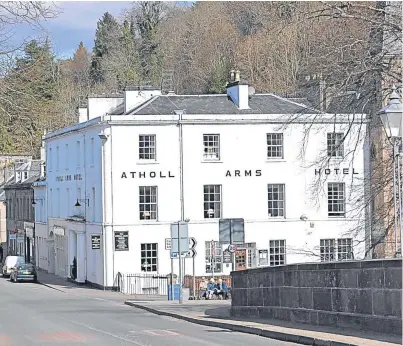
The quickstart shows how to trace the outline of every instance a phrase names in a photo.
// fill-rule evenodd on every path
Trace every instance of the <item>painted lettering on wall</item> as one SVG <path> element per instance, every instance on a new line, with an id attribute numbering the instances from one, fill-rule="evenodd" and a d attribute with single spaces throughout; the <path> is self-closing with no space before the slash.
<path id="1" fill-rule="evenodd" d="M 63 181 L 71 181 L 72 179 L 72 175 L 66 175 L 64 176 L 58 176 L 56 177 L 56 181 L 60 182 Z M 74 174 L 73 177 L 74 180 L 82 180 L 82 174 Z"/>
<path id="2" fill-rule="evenodd" d="M 346 175 L 350 174 L 350 172 L 353 174 L 358 174 L 360 173 L 356 172 L 355 168 L 352 169 L 352 172 L 351 172 L 349 168 L 336 168 L 332 169 L 326 168 L 328 169 L 315 169 L 315 175 L 319 175 L 322 171 L 325 175 L 329 175 L 333 172 L 336 174 L 341 174 Z"/>
<path id="3" fill-rule="evenodd" d="M 236 170 L 232 171 L 227 169 L 225 177 L 250 177 L 254 176 L 258 177 L 262 175 L 261 170 Z"/>
<path id="4" fill-rule="evenodd" d="M 122 172 L 121 178 L 173 178 L 175 177 L 170 171 L 166 172 L 161 172 L 163 171 L 157 172 L 153 171 L 147 172 L 139 172 L 133 171 L 131 172 Z"/>

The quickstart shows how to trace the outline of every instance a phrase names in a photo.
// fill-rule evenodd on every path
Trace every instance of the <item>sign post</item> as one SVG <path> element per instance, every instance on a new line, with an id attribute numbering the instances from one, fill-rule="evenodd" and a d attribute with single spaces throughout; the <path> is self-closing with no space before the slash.
<path id="1" fill-rule="evenodd" d="M 214 280 L 214 276 L 215 262 L 215 245 L 214 240 L 211 241 L 212 251 L 211 250 L 212 258 L 212 277 Z"/>
<path id="2" fill-rule="evenodd" d="M 196 297 L 195 293 L 196 291 L 196 287 L 195 268 L 195 258 L 197 254 L 195 248 L 197 244 L 196 238 L 192 237 L 190 238 L 189 239 L 189 245 L 190 249 L 186 257 L 188 257 L 192 258 L 192 262 L 193 280 L 193 298 L 195 301 Z"/>
<path id="3" fill-rule="evenodd" d="M 183 302 L 182 288 L 183 284 L 182 277 L 182 257 L 188 253 L 189 249 L 188 228 L 188 222 L 179 221 L 171 225 L 171 240 L 172 238 L 171 247 L 171 258 L 178 258 L 179 260 L 179 303 L 182 304 Z"/>
<path id="4" fill-rule="evenodd" d="M 236 267 L 235 263 L 236 259 L 236 244 L 242 244 L 245 242 L 244 223 L 244 219 L 240 218 L 233 219 L 219 219 L 219 242 L 222 244 L 228 244 L 235 247 L 234 253 L 230 250 L 234 248 L 229 249 L 232 254 L 232 271 L 234 271 Z"/>

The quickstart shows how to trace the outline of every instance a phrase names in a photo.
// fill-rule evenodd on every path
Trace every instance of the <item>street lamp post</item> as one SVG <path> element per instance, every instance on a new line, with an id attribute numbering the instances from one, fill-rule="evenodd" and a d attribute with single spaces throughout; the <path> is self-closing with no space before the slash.
<path id="1" fill-rule="evenodd" d="M 402 209 L 403 209 L 401 185 L 401 163 L 400 157 L 403 153 L 402 149 L 403 135 L 403 106 L 400 100 L 400 96 L 396 91 L 396 87 L 393 86 L 389 99 L 388 105 L 383 108 L 378 112 L 387 136 L 393 148 L 393 192 L 394 196 L 395 244 L 395 254 L 397 254 L 398 212 L 399 209 L 400 231 L 400 255 L 402 258 L 403 240 L 403 214 Z M 396 170 L 397 172 L 397 188 L 396 185 Z"/>

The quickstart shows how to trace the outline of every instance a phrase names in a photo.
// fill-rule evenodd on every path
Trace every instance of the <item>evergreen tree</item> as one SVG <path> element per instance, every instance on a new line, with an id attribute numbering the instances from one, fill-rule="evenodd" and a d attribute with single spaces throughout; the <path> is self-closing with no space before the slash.
<path id="1" fill-rule="evenodd" d="M 103 61 L 109 56 L 113 54 L 119 47 L 119 43 L 121 36 L 121 32 L 119 23 L 117 21 L 110 13 L 106 12 L 103 16 L 98 22 L 96 31 L 93 52 L 91 75 L 93 82 L 101 82 L 105 80 L 106 74 L 106 70 L 104 67 Z"/>
<path id="2" fill-rule="evenodd" d="M 32 40 L 25 45 L 24 50 L 24 55 L 16 60 L 15 66 L 11 69 L 3 81 L 5 86 L 5 92 L 2 99 L 2 109 L 6 112 L 7 116 L 2 118 L 1 131 L 0 151 L 6 150 L 10 150 L 21 153 L 29 153 L 33 155 L 37 155 L 39 150 L 42 132 L 45 128 L 50 130 L 56 126 L 55 115 L 55 101 L 57 94 L 57 80 L 58 72 L 54 56 L 51 50 L 50 44 L 47 40 L 44 44 L 39 44 L 36 40 Z M 7 148 L 2 146 L 7 145 Z"/>

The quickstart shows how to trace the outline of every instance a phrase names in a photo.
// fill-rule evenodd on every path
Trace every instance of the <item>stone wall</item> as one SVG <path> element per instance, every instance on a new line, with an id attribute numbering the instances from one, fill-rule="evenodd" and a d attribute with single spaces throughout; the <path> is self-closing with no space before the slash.
<path id="1" fill-rule="evenodd" d="M 255 318 L 272 318 L 316 325 L 332 326 L 397 334 L 402 335 L 402 259 L 390 259 L 388 260 L 376 260 L 288 265 L 276 267 L 269 267 L 231 272 L 233 285 L 231 314 L 236 317 L 240 316 Z"/>

